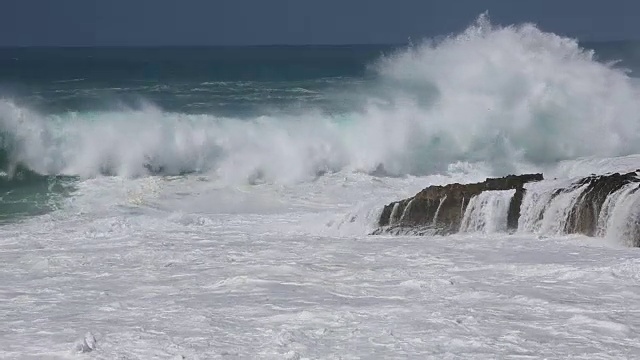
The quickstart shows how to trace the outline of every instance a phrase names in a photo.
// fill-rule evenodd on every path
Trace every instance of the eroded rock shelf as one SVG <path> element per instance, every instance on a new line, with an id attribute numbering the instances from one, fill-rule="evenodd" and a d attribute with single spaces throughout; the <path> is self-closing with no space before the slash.
<path id="1" fill-rule="evenodd" d="M 542 174 L 511 175 L 500 178 L 488 178 L 484 182 L 471 184 L 451 184 L 444 186 L 430 186 L 410 198 L 388 204 L 383 209 L 378 222 L 379 227 L 373 234 L 388 233 L 392 234 L 445 235 L 469 229 L 469 221 L 474 223 L 473 230 L 486 230 L 499 229 L 510 232 L 520 231 L 546 233 L 576 233 L 592 236 L 616 235 L 632 246 L 640 245 L 640 197 L 638 171 L 622 174 L 594 175 L 560 182 L 544 180 Z M 505 203 L 505 195 L 509 197 Z"/>

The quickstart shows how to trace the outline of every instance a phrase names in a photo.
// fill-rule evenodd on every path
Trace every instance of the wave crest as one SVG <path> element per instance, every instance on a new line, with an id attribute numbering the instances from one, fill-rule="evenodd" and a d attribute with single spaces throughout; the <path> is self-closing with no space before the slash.
<path id="1" fill-rule="evenodd" d="M 618 156 L 640 152 L 640 94 L 625 72 L 597 61 L 593 52 L 581 48 L 575 40 L 544 32 L 531 24 L 503 27 L 494 26 L 484 14 L 465 31 L 437 42 L 427 41 L 381 58 L 372 66 L 378 77 L 361 95 L 368 101 L 355 103 L 350 111 L 337 115 L 329 115 L 319 110 L 307 109 L 301 113 L 245 119 L 224 118 L 213 115 L 190 115 L 164 112 L 152 106 L 134 110 L 56 115 L 45 115 L 17 105 L 8 100 L 0 101 L 0 131 L 3 135 L 2 147 L 8 154 L 7 167 L 19 164 L 41 174 L 59 174 L 89 177 L 105 174 L 136 176 L 158 173 L 210 172 L 230 182 L 259 181 L 288 182 L 306 180 L 328 171 L 354 171 L 379 172 L 392 175 L 437 173 L 462 163 L 485 164 L 496 175 L 539 168 L 564 160 L 590 156 Z"/>

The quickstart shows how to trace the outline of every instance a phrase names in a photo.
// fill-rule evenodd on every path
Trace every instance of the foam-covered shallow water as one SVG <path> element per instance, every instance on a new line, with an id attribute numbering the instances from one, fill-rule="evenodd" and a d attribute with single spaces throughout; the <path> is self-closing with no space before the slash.
<path id="1" fill-rule="evenodd" d="M 575 41 L 542 31 L 531 25 L 495 28 L 484 15 L 462 34 L 401 49 L 384 48 L 382 56 L 345 49 L 268 49 L 193 56 L 164 53 L 158 63 L 134 51 L 129 69 L 119 52 L 101 54 L 90 61 L 73 52 L 70 68 L 36 66 L 44 54 L 19 53 L 14 70 L 28 75 L 16 89 L 2 82 L 0 106 L 0 185 L 3 222 L 0 231 L 0 358 L 138 358 L 142 359 L 275 358 L 636 358 L 640 353 L 635 336 L 639 327 L 638 251 L 624 242 L 625 222 L 637 209 L 635 188 L 625 187 L 606 199 L 595 238 L 563 235 L 562 228 L 572 191 L 545 203 L 535 200 L 580 176 L 640 169 L 639 89 L 633 75 L 605 62 Z M 513 191 L 487 193 L 475 198 L 464 215 L 464 233 L 448 236 L 372 236 L 384 204 L 411 196 L 428 185 L 479 182 L 490 176 L 541 170 L 548 180 L 528 186 L 518 231 L 506 234 L 506 211 Z M 3 67 L 0 82 L 17 80 Z M 112 102 L 96 105 L 95 99 L 105 96 Z"/>
<path id="2" fill-rule="evenodd" d="M 374 193 L 380 201 L 410 194 L 425 184 L 455 179 L 379 179 L 363 176 L 322 179 L 312 186 L 289 188 L 269 185 L 215 189 L 194 178 L 135 180 L 109 179 L 86 181 L 67 211 L 46 215 L 2 228 L 0 311 L 3 323 L 0 345 L 2 356 L 25 358 L 70 358 L 84 350 L 93 358 L 284 358 L 405 358 L 584 357 L 632 358 L 640 352 L 635 335 L 640 325 L 637 284 L 640 264 L 636 251 L 616 243 L 580 237 L 491 234 L 464 234 L 445 237 L 406 237 L 366 236 L 376 221 L 375 202 L 365 200 Z"/>

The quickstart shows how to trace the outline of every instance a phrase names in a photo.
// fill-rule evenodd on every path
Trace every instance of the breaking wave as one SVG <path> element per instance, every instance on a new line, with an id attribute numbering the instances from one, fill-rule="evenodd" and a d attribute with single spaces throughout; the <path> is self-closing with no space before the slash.
<path id="1" fill-rule="evenodd" d="M 325 172 L 344 171 L 384 172 L 393 175 L 420 175 L 436 173 L 464 163 L 485 165 L 495 175 L 553 165 L 559 161 L 589 156 L 608 157 L 640 153 L 640 93 L 624 70 L 597 61 L 595 52 L 581 48 L 576 40 L 545 32 L 530 24 L 505 27 L 493 26 L 484 14 L 464 32 L 438 41 L 428 41 L 380 58 L 370 67 L 376 76 L 375 82 L 360 94 L 367 101 L 353 105 L 350 111 L 334 115 L 315 108 L 283 115 L 241 119 L 165 112 L 151 105 L 136 109 L 89 113 L 43 114 L 5 99 L 0 101 L 0 142 L 6 155 L 2 167 L 9 174 L 20 165 L 37 174 L 91 177 L 107 174 L 136 177 L 152 174 L 211 173 L 229 182 L 295 182 L 307 180 Z"/>

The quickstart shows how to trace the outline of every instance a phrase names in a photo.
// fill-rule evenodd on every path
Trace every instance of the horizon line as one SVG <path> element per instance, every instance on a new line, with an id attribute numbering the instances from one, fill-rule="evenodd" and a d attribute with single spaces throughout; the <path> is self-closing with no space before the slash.
<path id="1" fill-rule="evenodd" d="M 189 48 L 193 48 L 197 47 L 202 48 L 220 48 L 265 47 L 336 47 L 359 46 L 399 46 L 408 45 L 409 41 L 405 43 L 339 43 L 333 44 L 329 43 L 307 44 L 294 44 L 284 43 L 262 44 L 204 44 L 175 44 L 129 45 L 125 44 L 123 45 L 0 45 L 0 48 Z"/>
<path id="2" fill-rule="evenodd" d="M 405 42 L 397 42 L 393 43 L 389 42 L 369 43 L 310 43 L 306 44 L 300 43 L 283 43 L 261 44 L 145 44 L 125 44 L 117 45 L 113 44 L 75 45 L 64 45 L 60 44 L 48 45 L 38 44 L 40 45 L 4 45 L 0 44 L 0 49 L 35 48 L 68 48 L 66 49 L 81 48 L 239 48 L 282 47 L 338 47 L 361 46 L 406 46 L 413 43 L 409 40 Z M 583 40 L 577 39 L 579 43 L 596 43 L 619 42 L 640 42 L 640 39 L 595 40 Z"/>

